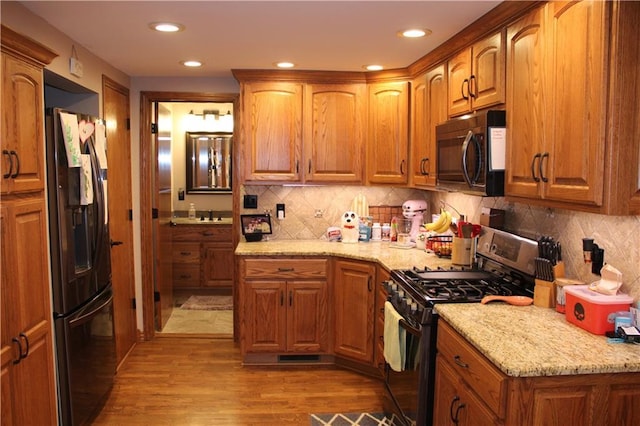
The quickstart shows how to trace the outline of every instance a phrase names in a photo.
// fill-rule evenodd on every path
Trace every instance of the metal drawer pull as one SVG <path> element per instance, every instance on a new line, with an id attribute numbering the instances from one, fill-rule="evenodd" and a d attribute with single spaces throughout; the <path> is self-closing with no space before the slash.
<path id="1" fill-rule="evenodd" d="M 183 256 L 188 256 L 192 254 L 191 252 L 190 252 L 183 251 L 179 253 Z"/>
<path id="2" fill-rule="evenodd" d="M 279 267 L 278 270 L 280 272 L 290 272 L 294 271 L 294 268 L 285 268 Z"/>
<path id="3" fill-rule="evenodd" d="M 460 356 L 458 355 L 457 355 L 453 357 L 455 363 L 459 366 L 463 368 L 470 368 L 468 367 L 470 366 L 462 361 Z"/>

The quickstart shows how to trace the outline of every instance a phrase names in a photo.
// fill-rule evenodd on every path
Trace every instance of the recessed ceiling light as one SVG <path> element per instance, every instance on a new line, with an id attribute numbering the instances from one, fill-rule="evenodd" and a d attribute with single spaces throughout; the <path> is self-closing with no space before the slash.
<path id="1" fill-rule="evenodd" d="M 186 61 L 181 61 L 180 63 L 185 66 L 188 67 L 198 67 L 202 66 L 202 62 L 194 60 L 188 60 Z"/>
<path id="2" fill-rule="evenodd" d="M 284 61 L 282 62 L 278 62 L 274 64 L 279 68 L 291 68 L 295 67 L 295 64 L 291 62 L 288 62 Z"/>
<path id="3" fill-rule="evenodd" d="M 383 69 L 383 66 L 381 65 L 371 64 L 373 65 L 365 65 L 362 67 L 369 71 L 379 71 Z"/>
<path id="4" fill-rule="evenodd" d="M 163 32 L 177 32 L 182 31 L 185 29 L 184 25 L 176 23 L 166 22 L 154 22 L 149 24 L 150 28 L 156 31 Z"/>
<path id="5" fill-rule="evenodd" d="M 402 37 L 409 38 L 418 38 L 430 35 L 432 31 L 428 29 L 409 29 L 402 31 L 398 32 L 398 35 Z"/>

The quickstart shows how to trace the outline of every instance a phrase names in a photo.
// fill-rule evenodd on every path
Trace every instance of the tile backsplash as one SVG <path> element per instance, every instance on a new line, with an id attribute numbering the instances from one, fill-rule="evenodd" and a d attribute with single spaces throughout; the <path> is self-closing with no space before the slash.
<path id="1" fill-rule="evenodd" d="M 622 272 L 624 282 L 622 290 L 640 301 L 640 216 L 609 216 L 540 207 L 508 202 L 502 197 L 479 197 L 454 193 L 446 193 L 391 187 L 333 186 L 274 186 L 241 186 L 240 200 L 245 193 L 258 195 L 258 210 L 241 210 L 245 213 L 262 213 L 267 211 L 274 215 L 276 203 L 284 203 L 286 212 L 285 220 L 273 220 L 273 239 L 324 239 L 327 227 L 340 226 L 340 216 L 349 209 L 355 197 L 360 194 L 365 196 L 370 206 L 400 206 L 408 199 L 427 199 L 430 209 L 424 220 L 432 213 L 437 213 L 441 202 L 448 204 L 450 211 L 466 215 L 468 220 L 478 223 L 483 206 L 506 210 L 504 229 L 535 240 L 542 235 L 552 236 L 563 244 L 563 256 L 567 276 L 583 280 L 588 283 L 599 279 L 583 261 L 582 238 L 592 238 L 605 251 L 604 261 Z"/>

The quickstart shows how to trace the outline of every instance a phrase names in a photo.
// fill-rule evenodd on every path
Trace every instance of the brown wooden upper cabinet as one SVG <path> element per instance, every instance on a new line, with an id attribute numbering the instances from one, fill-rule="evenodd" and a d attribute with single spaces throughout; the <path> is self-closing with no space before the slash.
<path id="1" fill-rule="evenodd" d="M 304 155 L 304 182 L 337 182 L 359 184 L 363 183 L 364 171 L 364 152 L 367 117 L 366 83 L 356 83 L 352 84 L 305 84 L 304 131 L 303 151 Z"/>
<path id="2" fill-rule="evenodd" d="M 434 187 L 436 183 L 437 158 L 436 150 L 435 127 L 440 123 L 447 120 L 447 81 L 446 64 L 443 63 L 432 68 L 420 76 L 411 81 L 411 142 L 410 185 L 414 187 Z"/>
<path id="3" fill-rule="evenodd" d="M 296 82 L 275 82 L 243 82 L 244 117 L 242 127 L 245 169 L 244 176 L 246 182 L 296 182 L 301 183 L 330 182 L 361 184 L 364 178 L 364 140 L 366 128 L 366 83 L 332 84 L 308 84 Z"/>
<path id="4" fill-rule="evenodd" d="M 377 184 L 406 184 L 408 180 L 409 120 L 409 83 L 405 81 L 397 81 L 393 82 L 382 82 L 369 84 L 369 128 L 367 144 L 367 182 Z"/>
<path id="5" fill-rule="evenodd" d="M 244 163 L 243 172 L 245 181 L 297 182 L 301 180 L 302 140 L 302 111 L 303 85 L 299 83 L 281 82 L 246 82 L 242 86 L 243 104 L 243 116 L 241 121 L 242 145 L 241 150 Z"/>
<path id="6" fill-rule="evenodd" d="M 615 7 L 611 2 L 584 1 L 580 2 L 551 2 L 532 11 L 507 28 L 507 144 L 506 196 L 544 201 L 547 206 L 568 206 L 592 212 L 628 214 L 630 197 L 637 185 L 637 168 L 638 158 L 637 139 L 633 142 L 633 123 L 638 118 L 638 100 L 632 97 L 639 73 L 632 46 L 638 54 L 637 38 L 633 41 L 632 21 L 640 16 L 638 2 L 621 2 Z M 608 117 L 608 105 L 625 105 Z M 617 57 L 616 61 L 610 62 L 609 57 Z"/>
<path id="7" fill-rule="evenodd" d="M 504 31 L 500 31 L 475 43 L 448 60 L 449 96 L 448 111 L 450 116 L 456 116 L 489 106 L 503 103 L 505 95 L 505 84 Z"/>

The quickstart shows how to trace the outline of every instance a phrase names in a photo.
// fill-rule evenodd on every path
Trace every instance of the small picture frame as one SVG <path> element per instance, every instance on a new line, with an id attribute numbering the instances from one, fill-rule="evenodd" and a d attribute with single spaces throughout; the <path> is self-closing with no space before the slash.
<path id="1" fill-rule="evenodd" d="M 272 234 L 271 215 L 263 214 L 252 214 L 248 215 L 240 215 L 241 220 L 242 232 L 248 242 L 253 242 L 262 240 L 262 236 L 265 235 Z"/>

